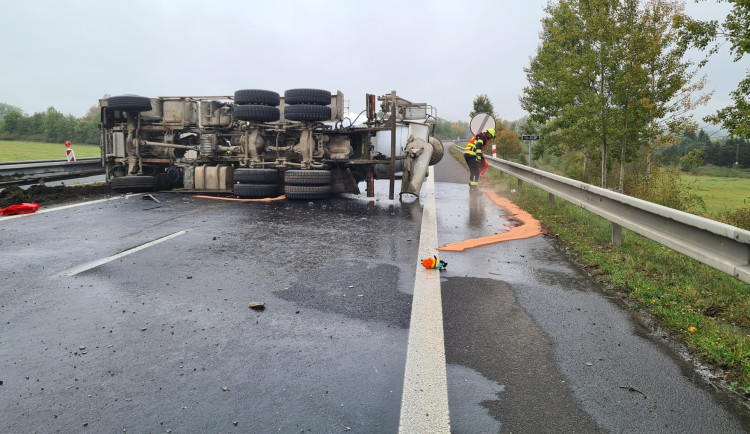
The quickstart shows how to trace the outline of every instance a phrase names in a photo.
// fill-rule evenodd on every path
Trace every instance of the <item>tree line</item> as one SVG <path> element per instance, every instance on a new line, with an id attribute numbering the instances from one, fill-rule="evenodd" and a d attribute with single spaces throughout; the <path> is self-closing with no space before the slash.
<path id="1" fill-rule="evenodd" d="M 98 145 L 100 140 L 99 123 L 99 110 L 97 106 L 92 106 L 84 117 L 76 117 L 70 114 L 66 115 L 62 114 L 53 107 L 49 107 L 45 112 L 38 112 L 31 115 L 25 114 L 20 108 L 4 103 L 0 103 L 0 140 L 16 140 L 46 142 L 53 143 L 69 141 L 75 144 L 83 144 Z"/>
<path id="2" fill-rule="evenodd" d="M 696 133 L 697 125 L 691 114 L 693 109 L 708 102 L 712 94 L 703 90 L 707 80 L 698 73 L 707 60 L 695 63 L 686 59 L 689 48 L 709 48 L 715 53 L 723 40 L 729 41 L 737 61 L 750 49 L 750 3 L 738 0 L 725 0 L 733 5 L 733 11 L 723 23 L 696 21 L 685 14 L 683 0 L 553 0 L 546 5 L 538 47 L 525 70 L 528 82 L 520 98 L 521 105 L 529 114 L 528 121 L 514 129 L 522 134 L 537 133 L 542 137 L 533 150 L 534 160 L 553 157 L 562 160 L 563 175 L 608 188 L 617 189 L 634 196 L 686 210 L 696 202 L 690 192 L 680 188 L 679 178 L 670 164 L 689 166 L 704 164 L 747 167 L 749 149 L 745 140 L 750 133 L 750 77 L 741 81 L 732 96 L 735 104 L 703 119 L 727 130 L 734 137 L 714 142 L 703 132 Z M 481 94 L 474 108 L 486 102 Z"/>
<path id="3" fill-rule="evenodd" d="M 688 132 L 683 135 L 679 144 L 661 150 L 660 161 L 664 164 L 680 165 L 684 168 L 703 165 L 710 165 L 722 167 L 738 167 L 744 169 L 750 168 L 750 141 L 734 136 L 714 140 L 702 129 L 698 132 Z M 691 157 L 692 161 L 685 161 Z"/>
<path id="4" fill-rule="evenodd" d="M 521 103 L 539 125 L 543 139 L 535 152 L 540 153 L 547 151 L 559 154 L 572 151 L 582 154 L 583 172 L 586 176 L 593 165 L 598 167 L 601 187 L 627 189 L 625 174 L 636 167 L 643 168 L 643 177 L 648 183 L 657 149 L 677 143 L 681 133 L 695 128 L 695 123 L 689 115 L 690 110 L 708 101 L 710 94 L 703 93 L 706 79 L 698 77 L 695 65 L 684 59 L 687 48 L 676 25 L 684 15 L 684 3 L 676 0 L 561 0 L 547 5 L 547 15 L 543 20 L 542 41 L 526 72 L 529 85 L 524 88 Z M 613 164 L 619 165 L 619 178 L 612 180 L 607 176 Z M 636 166 L 628 168 L 627 164 L 635 162 Z"/>

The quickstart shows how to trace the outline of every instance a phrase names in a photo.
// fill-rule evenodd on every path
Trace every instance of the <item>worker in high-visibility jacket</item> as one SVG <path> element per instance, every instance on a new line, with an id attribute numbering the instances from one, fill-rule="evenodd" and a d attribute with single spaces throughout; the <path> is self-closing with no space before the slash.
<path id="1" fill-rule="evenodd" d="M 495 129 L 490 128 L 473 136 L 473 138 L 468 143 L 465 149 L 464 156 L 470 171 L 470 179 L 469 186 L 478 186 L 480 174 L 479 169 L 479 164 L 483 159 L 483 149 L 490 140 L 495 137 Z"/>

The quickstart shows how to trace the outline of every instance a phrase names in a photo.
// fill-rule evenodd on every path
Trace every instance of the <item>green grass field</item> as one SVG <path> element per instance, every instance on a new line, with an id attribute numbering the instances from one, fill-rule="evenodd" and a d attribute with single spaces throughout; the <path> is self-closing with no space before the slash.
<path id="1" fill-rule="evenodd" d="M 55 144 L 51 143 L 28 142 L 18 141 L 0 141 L 0 162 L 57 159 L 65 160 L 66 156 L 64 143 Z M 73 149 L 76 158 L 98 157 L 101 155 L 99 146 L 91 145 L 78 145 L 74 144 L 70 147 Z"/>
<path id="2" fill-rule="evenodd" d="M 700 176 L 682 174 L 682 179 L 696 185 L 696 193 L 702 197 L 704 201 L 709 215 L 717 215 L 722 212 L 731 211 L 741 208 L 750 207 L 750 178 L 726 177 Z"/>

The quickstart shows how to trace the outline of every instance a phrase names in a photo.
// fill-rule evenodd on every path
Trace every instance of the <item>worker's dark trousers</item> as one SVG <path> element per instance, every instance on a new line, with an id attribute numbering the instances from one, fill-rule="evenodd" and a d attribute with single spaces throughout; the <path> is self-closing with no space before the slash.
<path id="1" fill-rule="evenodd" d="M 475 155 L 463 154 L 466 161 L 470 171 L 470 182 L 478 182 L 480 177 L 479 169 L 478 164 L 477 158 Z"/>

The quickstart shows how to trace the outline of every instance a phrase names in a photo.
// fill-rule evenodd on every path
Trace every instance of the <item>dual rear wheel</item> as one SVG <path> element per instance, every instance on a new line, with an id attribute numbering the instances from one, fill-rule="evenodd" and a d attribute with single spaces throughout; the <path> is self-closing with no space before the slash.
<path id="1" fill-rule="evenodd" d="M 331 183 L 332 175 L 330 171 L 326 170 L 290 170 L 285 173 L 285 180 L 284 191 L 286 198 L 294 200 L 309 200 L 324 199 L 330 197 L 331 191 Z"/>
<path id="2" fill-rule="evenodd" d="M 331 172 L 327 170 L 289 170 L 283 173 L 283 193 L 290 200 L 309 200 L 324 199 L 330 197 L 331 191 Z M 242 198 L 267 198 L 279 196 L 282 191 L 281 172 L 275 169 L 259 169 L 239 168 L 234 171 L 234 179 L 236 183 L 233 191 L 235 196 Z"/>
<path id="3" fill-rule="evenodd" d="M 276 197 L 281 194 L 280 174 L 278 170 L 274 169 L 262 169 L 239 168 L 234 171 L 234 179 L 235 183 L 233 189 L 234 195 L 240 198 L 267 198 Z"/>

